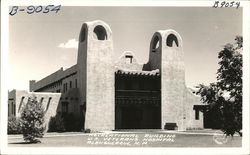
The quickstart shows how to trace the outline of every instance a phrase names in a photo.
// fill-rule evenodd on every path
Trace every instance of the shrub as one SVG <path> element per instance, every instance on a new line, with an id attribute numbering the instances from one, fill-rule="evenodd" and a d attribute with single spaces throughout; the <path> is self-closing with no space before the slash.
<path id="1" fill-rule="evenodd" d="M 80 131 L 79 122 L 79 120 L 72 114 L 74 113 L 70 113 L 68 114 L 64 114 L 63 117 L 66 131 Z"/>
<path id="2" fill-rule="evenodd" d="M 8 118 L 8 134 L 22 134 L 21 121 L 20 119 L 13 116 L 12 116 Z"/>
<path id="3" fill-rule="evenodd" d="M 65 127 L 64 122 L 61 115 L 59 114 L 55 115 L 57 116 L 51 117 L 49 124 L 49 127 L 48 132 L 63 132 L 65 131 Z"/>
<path id="4" fill-rule="evenodd" d="M 65 127 L 66 131 L 80 131 L 84 129 L 84 121 L 83 117 L 80 116 L 80 117 L 75 116 L 73 113 L 64 113 L 63 116 Z"/>
<path id="5" fill-rule="evenodd" d="M 62 113 L 64 114 L 59 113 L 58 114 L 50 119 L 48 132 L 56 132 L 73 131 L 79 131 L 83 130 L 83 120 L 82 118 L 74 117 L 76 116 L 72 113 Z"/>
<path id="6" fill-rule="evenodd" d="M 86 133 L 90 133 L 92 131 L 89 129 L 85 129 L 84 132 Z"/>
<path id="7" fill-rule="evenodd" d="M 37 101 L 35 97 L 34 96 L 30 98 L 29 99 L 27 103 L 22 110 L 21 116 L 22 124 L 22 128 L 23 136 L 24 140 L 29 142 L 34 143 L 40 142 L 40 140 L 36 138 L 42 138 L 44 134 L 45 129 L 44 122 L 44 110 L 41 103 Z"/>

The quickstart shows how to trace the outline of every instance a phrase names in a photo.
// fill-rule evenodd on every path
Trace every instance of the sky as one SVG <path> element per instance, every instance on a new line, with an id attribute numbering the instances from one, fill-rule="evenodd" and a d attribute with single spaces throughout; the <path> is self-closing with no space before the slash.
<path id="1" fill-rule="evenodd" d="M 77 63 L 77 52 L 78 40 L 81 26 L 85 22 L 95 20 L 103 20 L 111 27 L 113 39 L 115 58 L 116 60 L 125 51 L 133 51 L 139 63 L 146 63 L 148 59 L 150 41 L 154 33 L 159 30 L 173 29 L 181 35 L 183 41 L 183 45 L 185 65 L 185 70 L 186 86 L 193 87 L 201 83 L 208 84 L 216 81 L 216 74 L 218 67 L 218 52 L 223 49 L 223 46 L 228 43 L 233 43 L 236 35 L 242 35 L 242 9 L 230 8 L 223 8 L 217 9 L 209 7 L 85 7 L 78 6 L 72 7 L 61 7 L 58 13 L 52 12 L 45 14 L 40 13 L 34 14 L 26 14 L 23 12 L 19 12 L 15 15 L 9 17 L 9 74 L 8 89 L 28 90 L 29 86 L 29 80 L 39 80 L 63 67 L 68 68 Z"/>

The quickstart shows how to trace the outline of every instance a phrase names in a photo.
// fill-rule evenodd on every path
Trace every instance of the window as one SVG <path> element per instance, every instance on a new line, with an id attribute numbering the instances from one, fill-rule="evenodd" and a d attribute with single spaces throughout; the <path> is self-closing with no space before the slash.
<path id="1" fill-rule="evenodd" d="M 48 109 L 51 101 L 52 97 L 49 97 L 48 101 L 45 112 L 47 112 Z"/>
<path id="2" fill-rule="evenodd" d="M 196 109 L 195 112 L 195 120 L 199 120 L 199 110 Z"/>
<path id="3" fill-rule="evenodd" d="M 68 113 L 68 102 L 62 102 L 62 113 Z"/>
<path id="4" fill-rule="evenodd" d="M 178 46 L 178 40 L 176 36 L 174 34 L 170 34 L 167 38 L 166 42 L 167 46 L 172 47 L 173 45 L 173 41 L 178 48 L 179 44 Z"/>
<path id="5" fill-rule="evenodd" d="M 100 25 L 99 25 L 95 27 L 94 30 L 94 38 L 98 40 L 107 40 L 107 33 L 104 27 Z"/>
<path id="6" fill-rule="evenodd" d="M 13 116 L 14 114 L 14 102 L 11 102 L 12 107 L 11 105 L 12 108 L 12 112 L 11 112 Z"/>
<path id="7" fill-rule="evenodd" d="M 75 79 L 75 88 L 77 88 L 77 79 Z"/>
<path id="8" fill-rule="evenodd" d="M 70 81 L 70 88 L 72 88 L 72 81 Z"/>
<path id="9" fill-rule="evenodd" d="M 22 97 L 18 108 L 18 112 L 20 112 L 23 102 L 23 101 L 25 97 Z"/>
<path id="10" fill-rule="evenodd" d="M 63 86 L 63 91 L 64 93 L 67 92 L 67 83 L 64 83 Z"/>
<path id="11" fill-rule="evenodd" d="M 127 55 L 125 56 L 126 60 L 126 63 L 129 63 L 127 64 L 132 63 L 133 56 L 131 55 Z"/>
<path id="12" fill-rule="evenodd" d="M 40 103 L 42 104 L 44 98 L 42 97 L 41 96 Z"/>

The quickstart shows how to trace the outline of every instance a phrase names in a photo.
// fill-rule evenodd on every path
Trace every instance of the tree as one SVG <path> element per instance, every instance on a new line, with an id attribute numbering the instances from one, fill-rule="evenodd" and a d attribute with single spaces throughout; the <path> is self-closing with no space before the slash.
<path id="1" fill-rule="evenodd" d="M 44 110 L 41 103 L 37 101 L 35 96 L 31 96 L 33 97 L 29 98 L 27 103 L 24 107 L 21 114 L 22 128 L 23 136 L 24 140 L 29 142 L 34 143 L 40 142 L 40 140 L 36 138 L 42 138 L 44 134 L 45 129 L 44 122 Z"/>
<path id="2" fill-rule="evenodd" d="M 202 101 L 210 106 L 210 109 L 215 106 L 218 110 L 222 124 L 221 129 L 228 137 L 229 135 L 233 136 L 236 132 L 242 135 L 241 131 L 242 127 L 242 60 L 243 40 L 242 36 L 236 36 L 235 41 L 237 42 L 234 44 L 226 44 L 223 49 L 218 54 L 220 68 L 217 71 L 217 82 L 211 83 L 208 87 L 201 83 L 198 87 L 197 85 L 198 91 L 195 93 L 200 95 Z"/>

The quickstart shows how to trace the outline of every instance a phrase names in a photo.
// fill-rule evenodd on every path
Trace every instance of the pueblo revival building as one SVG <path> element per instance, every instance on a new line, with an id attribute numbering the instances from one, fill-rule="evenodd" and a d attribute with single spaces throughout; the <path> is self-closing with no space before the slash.
<path id="1" fill-rule="evenodd" d="M 180 35 L 175 30 L 160 30 L 154 33 L 151 41 L 149 45 L 149 59 L 147 63 L 143 64 L 139 64 L 134 54 L 130 51 L 125 51 L 116 62 L 114 59 L 112 32 L 109 26 L 104 21 L 96 20 L 98 21 L 87 22 L 82 25 L 79 37 L 78 53 L 77 64 L 65 70 L 61 69 L 51 74 L 39 81 L 30 80 L 30 92 L 25 92 L 23 96 L 19 94 L 18 96 L 25 98 L 25 94 L 40 94 L 39 98 L 41 101 L 43 96 L 41 92 L 46 92 L 45 96 L 47 101 L 42 103 L 48 108 L 52 109 L 50 116 L 52 116 L 56 113 L 71 113 L 78 117 L 83 117 L 85 129 L 90 129 L 96 131 L 122 129 L 171 129 L 182 130 L 198 128 L 203 128 L 203 114 L 195 107 L 199 107 L 200 103 L 199 97 L 195 96 L 185 85 L 185 76 L 183 42 Z M 49 103 L 49 99 L 58 98 L 58 95 L 54 96 L 52 94 L 59 94 L 60 99 L 50 107 Z M 14 107 L 20 107 L 21 101 L 13 102 L 18 105 Z M 12 92 L 14 97 L 16 92 Z"/>

